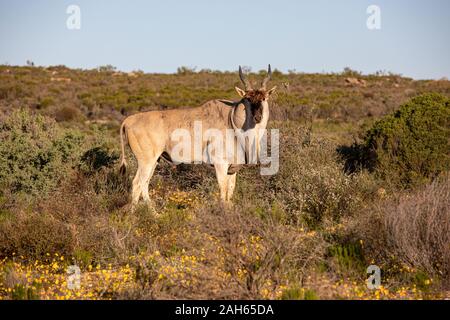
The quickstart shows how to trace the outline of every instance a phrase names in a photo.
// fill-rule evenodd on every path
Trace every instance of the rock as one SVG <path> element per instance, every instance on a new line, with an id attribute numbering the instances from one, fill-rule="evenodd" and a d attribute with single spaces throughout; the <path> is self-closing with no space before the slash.
<path id="1" fill-rule="evenodd" d="M 350 85 L 355 86 L 361 86 L 366 87 L 367 83 L 366 80 L 362 79 L 347 77 L 349 78 L 345 78 L 345 82 Z"/>
<path id="2" fill-rule="evenodd" d="M 52 77 L 51 76 L 50 81 L 55 82 L 63 82 L 70 83 L 71 81 L 71 79 L 69 78 L 58 77 L 54 78 L 56 77 Z"/>

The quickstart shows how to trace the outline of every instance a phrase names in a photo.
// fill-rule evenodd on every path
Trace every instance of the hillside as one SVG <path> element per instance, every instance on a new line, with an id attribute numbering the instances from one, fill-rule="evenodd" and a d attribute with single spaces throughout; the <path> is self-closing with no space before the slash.
<path id="1" fill-rule="evenodd" d="M 237 99 L 234 87 L 241 85 L 237 73 L 205 71 L 193 72 L 186 68 L 180 68 L 178 74 L 145 74 L 141 72 L 122 73 L 114 71 L 114 67 L 102 67 L 96 70 L 74 70 L 61 66 L 45 68 L 33 67 L 15 67 L 2 65 L 0 69 L 0 107 L 3 112 L 22 106 L 26 106 L 61 120 L 68 120 L 75 117 L 85 120 L 121 120 L 123 116 L 139 111 L 199 105 L 212 98 Z M 275 120 L 297 119 L 311 112 L 317 119 L 333 119 L 341 121 L 352 121 L 373 117 L 378 117 L 391 111 L 411 97 L 430 91 L 450 95 L 450 82 L 445 80 L 437 81 L 416 81 L 396 75 L 369 75 L 363 76 L 351 70 L 347 70 L 340 74 L 285 74 L 275 71 L 271 83 L 278 86 L 278 94 L 274 101 L 275 106 L 273 111 Z M 248 76 L 255 81 L 257 73 Z"/>
<path id="2" fill-rule="evenodd" d="M 126 116 L 141 111 L 197 106 L 211 99 L 238 99 L 234 87 L 241 86 L 237 72 L 194 71 L 180 67 L 178 74 L 121 73 L 108 66 L 92 70 L 75 70 L 64 67 L 18 67 L 2 65 L 0 73 L 0 299 L 158 299 L 162 298 L 193 299 L 412 299 L 449 298 L 450 272 L 449 240 L 450 214 L 450 179 L 445 165 L 430 163 L 431 173 L 410 184 L 401 179 L 410 168 L 399 160 L 395 166 L 378 167 L 368 160 L 378 149 L 369 149 L 368 138 L 384 132 L 398 116 L 384 117 L 403 107 L 406 121 L 392 128 L 406 128 L 402 138 L 407 141 L 410 116 L 417 110 L 427 110 L 413 125 L 430 124 L 429 118 L 440 120 L 435 132 L 443 136 L 422 139 L 434 148 L 431 159 L 442 159 L 448 151 L 445 124 L 449 123 L 450 81 L 418 81 L 391 74 L 363 75 L 348 69 L 339 74 L 274 73 L 270 84 L 279 87 L 271 102 L 271 127 L 280 129 L 280 171 L 274 176 L 261 176 L 256 165 L 240 170 L 232 208 L 224 206 L 217 198 L 218 190 L 213 171 L 206 165 L 171 165 L 161 161 L 150 183 L 150 195 L 155 205 L 154 210 L 143 206 L 132 214 L 129 209 L 129 189 L 137 165 L 132 161 L 129 175 L 123 176 L 118 173 L 119 125 Z M 374 289 L 366 287 L 368 265 L 378 265 L 382 271 L 382 285 Z M 83 274 L 81 288 L 68 289 L 67 267 L 78 266 Z M 406 153 L 419 168 L 424 153 Z M 251 80 L 260 81 L 265 71 L 248 74 Z M 387 156 L 395 156 L 398 149 L 387 149 Z M 396 142 L 394 129 L 385 135 Z M 432 105 L 439 106 L 440 114 L 433 113 Z"/>

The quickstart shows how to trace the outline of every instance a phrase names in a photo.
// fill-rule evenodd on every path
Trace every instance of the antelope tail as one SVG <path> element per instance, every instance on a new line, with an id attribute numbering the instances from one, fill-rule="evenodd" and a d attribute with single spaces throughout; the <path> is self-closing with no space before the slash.
<path id="1" fill-rule="evenodd" d="M 126 173 L 127 163 L 125 157 L 125 149 L 124 134 L 126 139 L 125 125 L 125 121 L 121 124 L 120 131 L 121 149 L 121 157 L 120 164 L 120 168 L 119 170 L 121 174 L 125 174 Z"/>

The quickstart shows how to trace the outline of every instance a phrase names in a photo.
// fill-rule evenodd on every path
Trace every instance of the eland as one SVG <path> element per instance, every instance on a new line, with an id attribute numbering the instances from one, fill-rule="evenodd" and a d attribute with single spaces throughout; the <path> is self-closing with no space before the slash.
<path id="1" fill-rule="evenodd" d="M 234 87 L 241 98 L 238 102 L 218 99 L 209 101 L 198 107 L 193 108 L 143 112 L 129 116 L 123 122 L 120 128 L 121 150 L 121 160 L 120 169 L 122 173 L 126 172 L 125 145 L 128 144 L 137 161 L 138 166 L 137 171 L 132 183 L 131 204 L 133 209 L 141 198 L 147 203 L 151 203 L 148 191 L 148 185 L 159 159 L 161 158 L 175 164 L 186 163 L 207 163 L 214 166 L 222 200 L 229 204 L 235 188 L 237 172 L 243 164 L 249 164 L 251 159 L 247 142 L 251 145 L 254 151 L 259 155 L 261 136 L 256 133 L 265 130 L 269 119 L 269 99 L 277 87 L 267 90 L 267 84 L 271 77 L 271 68 L 269 64 L 267 76 L 263 80 L 259 89 L 254 89 L 239 67 L 239 75 L 245 89 Z M 250 143 L 238 138 L 249 133 L 253 133 Z M 230 141 L 238 143 L 229 145 L 230 132 L 235 134 Z M 243 153 L 234 152 L 236 146 Z M 243 160 L 235 154 L 244 154 Z"/>

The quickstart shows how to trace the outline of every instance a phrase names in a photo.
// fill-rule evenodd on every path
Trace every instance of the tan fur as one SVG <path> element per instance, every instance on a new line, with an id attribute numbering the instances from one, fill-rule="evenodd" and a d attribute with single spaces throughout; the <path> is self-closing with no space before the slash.
<path id="1" fill-rule="evenodd" d="M 148 185 L 157 163 L 158 157 L 165 156 L 172 157 L 171 151 L 178 142 L 171 140 L 171 135 L 174 130 L 182 128 L 189 130 L 192 137 L 194 133 L 194 121 L 202 121 L 202 131 L 212 128 L 222 131 L 224 138 L 226 129 L 241 129 L 245 130 L 265 128 L 267 124 L 269 113 L 267 102 L 260 104 L 259 121 L 255 122 L 251 103 L 249 99 L 260 99 L 260 94 L 257 89 L 257 93 L 251 93 L 248 99 L 243 99 L 237 103 L 225 100 L 212 100 L 199 107 L 187 109 L 180 109 L 144 112 L 127 117 L 123 122 L 120 129 L 122 155 L 121 160 L 121 171 L 125 172 L 126 165 L 125 152 L 125 142 L 129 145 L 138 163 L 138 169 L 132 185 L 132 206 L 134 207 L 142 196 L 146 202 L 150 202 L 148 191 Z M 221 196 L 223 201 L 229 202 L 233 194 L 236 180 L 236 173 L 228 169 L 235 163 L 233 159 L 223 159 L 213 163 L 215 168 Z M 210 141 L 202 141 L 202 152 L 206 147 Z"/>

